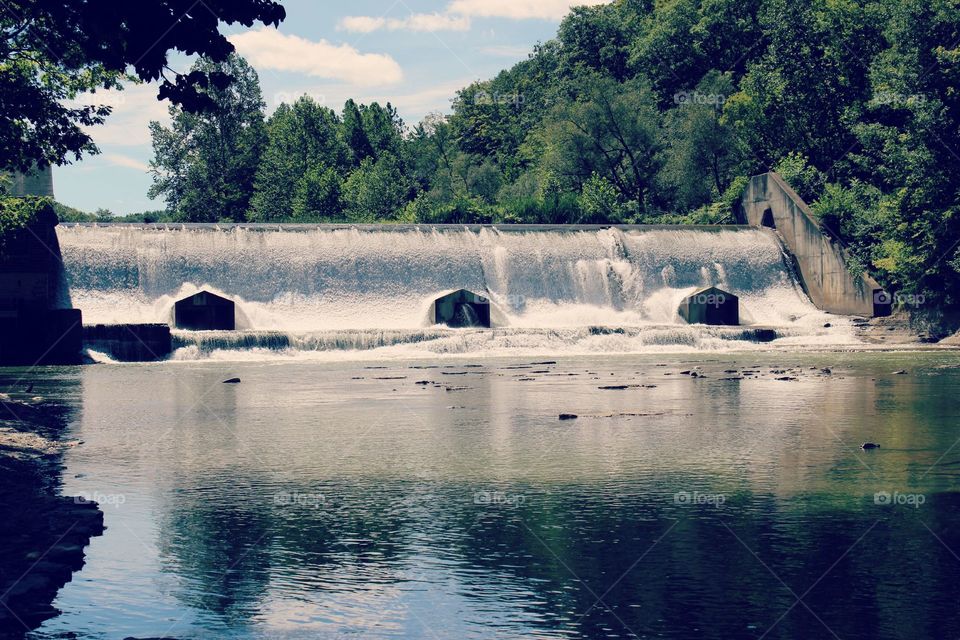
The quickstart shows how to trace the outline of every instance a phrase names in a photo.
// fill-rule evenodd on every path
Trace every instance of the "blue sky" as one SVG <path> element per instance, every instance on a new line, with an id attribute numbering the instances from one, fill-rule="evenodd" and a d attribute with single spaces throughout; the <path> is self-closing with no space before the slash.
<path id="1" fill-rule="evenodd" d="M 281 0 L 288 17 L 279 29 L 227 27 L 223 30 L 259 72 L 268 111 L 305 93 L 339 112 L 345 100 L 393 102 L 407 123 L 415 123 L 432 111 L 448 112 L 455 91 L 476 79 L 486 79 L 526 57 L 536 43 L 554 37 L 561 18 L 572 5 L 605 2 L 601 0 L 359 0 L 346 3 L 318 0 Z M 156 101 L 156 85 L 139 85 L 120 92 L 100 92 L 91 100 L 114 105 L 114 113 L 106 124 L 90 130 L 103 154 L 54 170 L 55 190 L 59 201 L 90 212 L 102 206 L 118 214 L 164 208 L 163 201 L 152 201 L 145 195 L 152 181 L 146 171 L 151 155 L 148 122 L 167 119 L 167 104 Z M 185 58 L 176 66 L 182 71 L 190 63 Z"/>

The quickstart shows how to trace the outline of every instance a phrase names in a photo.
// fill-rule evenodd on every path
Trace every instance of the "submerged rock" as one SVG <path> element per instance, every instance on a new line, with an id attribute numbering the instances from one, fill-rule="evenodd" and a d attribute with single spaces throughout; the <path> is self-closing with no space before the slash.
<path id="1" fill-rule="evenodd" d="M 597 389 L 604 390 L 625 390 L 629 389 L 652 388 L 656 388 L 656 385 L 627 384 L 625 385 L 615 385 L 601 386 Z"/>

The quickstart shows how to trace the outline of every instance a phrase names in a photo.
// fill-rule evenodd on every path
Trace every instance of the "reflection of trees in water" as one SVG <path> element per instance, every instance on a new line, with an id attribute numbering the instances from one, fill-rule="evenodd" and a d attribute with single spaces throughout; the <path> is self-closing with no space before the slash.
<path id="1" fill-rule="evenodd" d="M 807 606 L 842 638 L 959 637 L 960 563 L 947 548 L 960 549 L 960 495 L 949 493 L 929 495 L 923 509 L 876 507 L 872 495 L 805 494 L 785 499 L 749 492 L 727 493 L 724 506 L 674 504 L 673 494 L 617 493 L 614 485 L 519 486 L 513 485 L 506 491 L 525 497 L 522 505 L 474 504 L 475 487 L 438 483 L 386 481 L 362 477 L 299 488 L 324 496 L 320 505 L 276 504 L 274 487 L 263 486 L 263 480 L 230 472 L 213 486 L 181 488 L 162 522 L 162 556 L 169 569 L 190 583 L 178 596 L 188 606 L 210 610 L 233 624 L 250 618 L 270 589 L 280 595 L 309 601 L 309 593 L 356 591 L 376 584 L 401 584 L 423 557 L 440 558 L 463 586 L 460 595 L 473 601 L 476 623 L 505 620 L 504 612 L 521 611 L 526 622 L 546 631 L 563 631 L 596 638 L 613 633 L 686 638 L 757 638 L 789 610 L 767 638 L 832 637 Z M 657 481 L 663 487 L 695 487 L 701 479 L 678 474 Z M 941 546 L 927 526 L 944 540 Z M 806 604 L 797 604 L 791 588 Z M 198 483 L 195 477 L 178 484 Z"/>
<path id="2" fill-rule="evenodd" d="M 610 633 L 717 638 L 759 637 L 789 609 L 767 638 L 827 637 L 831 636 L 806 605 L 842 638 L 956 637 L 960 629 L 960 562 L 928 531 L 924 523 L 954 549 L 960 548 L 960 496 L 950 493 L 932 495 L 922 510 L 877 507 L 870 496 L 815 494 L 787 500 L 746 492 L 727 494 L 724 506 L 676 505 L 672 495 L 615 493 L 597 486 L 511 487 L 508 492 L 525 497 L 522 505 L 475 504 L 474 487 L 445 484 L 337 482 L 302 489 L 325 496 L 319 507 L 275 503 L 273 491 L 231 476 L 232 494 L 245 496 L 231 503 L 216 497 L 230 492 L 226 488 L 181 490 L 162 526 L 162 555 L 169 569 L 190 582 L 179 596 L 187 606 L 206 609 L 235 624 L 252 616 L 271 586 L 281 595 L 309 600 L 309 592 L 353 591 L 377 584 L 400 584 L 423 557 L 440 558 L 462 586 L 460 595 L 473 601 L 477 625 L 503 619 L 504 611 L 523 611 L 525 622 L 545 631 L 562 631 L 600 638 Z M 677 475 L 663 485 L 694 486 L 695 481 Z M 796 604 L 791 588 L 806 604 Z"/>
<path id="3" fill-rule="evenodd" d="M 461 528 L 468 535 L 457 542 L 467 592 L 488 592 L 492 580 L 498 582 L 498 593 L 536 593 L 523 608 L 546 630 L 564 629 L 588 637 L 605 637 L 609 630 L 627 635 L 712 638 L 759 637 L 796 602 L 786 583 L 840 638 L 957 637 L 960 620 L 955 604 L 960 598 L 960 562 L 921 524 L 923 519 L 952 549 L 960 548 L 960 495 L 940 494 L 931 499 L 937 506 L 928 513 L 884 510 L 874 505 L 871 495 L 855 506 L 832 504 L 828 495 L 785 505 L 767 496 L 734 496 L 721 510 L 711 506 L 681 507 L 663 498 L 592 495 L 589 488 L 570 487 L 552 495 L 527 493 L 528 502 L 521 508 L 465 509 L 451 514 L 447 524 Z M 800 603 L 766 636 L 773 638 L 832 637 L 829 631 Z"/>
<path id="4" fill-rule="evenodd" d="M 349 582 L 355 587 L 399 582 L 399 567 L 407 537 L 404 494 L 372 491 L 368 494 L 349 493 L 355 489 L 327 483 L 291 491 L 287 486 L 277 491 L 233 474 L 224 474 L 222 485 L 177 489 L 161 522 L 160 552 L 165 571 L 180 575 L 186 582 L 176 595 L 188 607 L 216 614 L 227 624 L 243 623 L 256 613 L 273 582 L 294 586 L 294 591 L 280 595 L 308 598 L 308 594 Z M 312 496 L 297 503 L 297 496 Z"/>
<path id="5" fill-rule="evenodd" d="M 160 555 L 166 571 L 179 574 L 185 582 L 177 595 L 187 606 L 217 614 L 229 622 L 243 621 L 253 609 L 269 582 L 270 560 L 268 550 L 270 542 L 268 518 L 259 506 L 243 499 L 227 500 L 193 490 L 178 492 L 175 499 L 175 509 L 162 520 L 159 541 Z"/>

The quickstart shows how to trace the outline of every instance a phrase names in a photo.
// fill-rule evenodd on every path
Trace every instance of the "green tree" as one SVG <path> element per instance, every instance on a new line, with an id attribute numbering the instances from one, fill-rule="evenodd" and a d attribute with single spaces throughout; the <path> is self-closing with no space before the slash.
<path id="1" fill-rule="evenodd" d="M 349 151 L 341 138 L 340 121 L 333 111 L 320 105 L 308 96 L 302 96 L 291 105 L 281 104 L 267 123 L 267 143 L 256 175 L 254 195 L 251 202 L 250 219 L 258 221 L 280 220 L 315 210 L 311 204 L 295 209 L 294 198 L 301 194 L 315 194 L 318 183 L 329 168 L 336 173 L 345 173 L 349 166 Z M 339 210 L 324 209 L 323 216 L 335 216 Z M 302 202 L 313 202 L 312 195 L 304 195 L 308 199 Z M 333 206 L 332 200 L 327 205 Z"/>
<path id="2" fill-rule="evenodd" d="M 584 216 L 576 222 L 584 224 L 621 221 L 624 213 L 624 207 L 617 189 L 604 177 L 595 174 L 585 182 L 578 199 L 578 204 Z"/>
<path id="3" fill-rule="evenodd" d="M 631 204 L 637 214 L 642 215 L 647 209 L 649 196 L 660 166 L 658 157 L 661 146 L 660 119 L 652 92 L 643 81 L 633 81 L 621 85 L 611 79 L 590 73 L 579 81 L 579 97 L 576 102 L 561 105 L 554 110 L 533 141 L 534 154 L 540 156 L 541 171 L 556 177 L 559 190 L 577 194 L 594 174 L 599 175 L 615 187 L 623 200 Z"/>
<path id="4" fill-rule="evenodd" d="M 366 131 L 362 114 L 359 107 L 352 99 L 348 99 L 344 106 L 342 122 L 342 138 L 350 151 L 352 167 L 359 167 L 364 160 L 373 156 L 374 151 Z"/>
<path id="5" fill-rule="evenodd" d="M 396 109 L 389 103 L 384 107 L 375 102 L 361 107 L 361 113 L 363 128 L 370 145 L 372 156 L 376 159 L 387 153 L 398 157 L 401 153 L 402 137 L 404 124 Z"/>
<path id="6" fill-rule="evenodd" d="M 729 73 L 734 82 L 738 82 L 749 66 L 765 49 L 767 35 L 760 22 L 761 6 L 765 0 L 672 0 L 658 4 L 653 11 L 645 7 L 639 10 L 637 34 L 631 43 L 630 69 L 649 80 L 663 108 L 675 107 L 677 97 L 696 87 L 709 72 Z"/>
<path id="7" fill-rule="evenodd" d="M 338 219 L 341 215 L 343 207 L 341 199 L 342 182 L 337 170 L 323 165 L 315 165 L 309 169 L 297 186 L 296 194 L 293 200 L 292 209 L 293 219 L 300 222 L 325 221 Z"/>
<path id="8" fill-rule="evenodd" d="M 417 185 L 418 190 L 426 191 L 435 185 L 443 183 L 453 185 L 458 179 L 454 169 L 454 163 L 459 151 L 454 138 L 452 129 L 446 117 L 438 113 L 433 113 L 427 115 L 413 130 L 412 135 L 402 146 L 406 158 L 406 162 Z"/>
<path id="9" fill-rule="evenodd" d="M 385 154 L 375 161 L 371 158 L 364 159 L 359 168 L 352 173 L 343 185 L 343 198 L 348 216 L 352 221 L 370 222 L 395 219 L 401 214 L 411 195 L 410 185 L 397 158 L 389 154 Z"/>
<path id="10" fill-rule="evenodd" d="M 563 64 L 571 70 L 588 69 L 622 82 L 630 78 L 629 66 L 630 50 L 634 12 L 625 2 L 605 5 L 574 7 L 561 23 L 557 38 L 562 45 Z"/>
<path id="11" fill-rule="evenodd" d="M 955 2 L 906 0 L 883 5 L 890 10 L 883 36 L 888 46 L 872 59 L 870 67 L 870 97 L 852 128 L 859 145 L 851 158 L 857 172 L 873 190 L 864 195 L 865 188 L 852 183 L 845 186 L 862 206 L 853 210 L 862 212 L 843 227 L 885 285 L 925 295 L 930 301 L 954 306 L 960 304 L 960 181 L 960 46 L 960 9 Z"/>
<path id="12" fill-rule="evenodd" d="M 821 171 L 844 172 L 847 154 L 857 142 L 848 124 L 849 113 L 870 98 L 867 62 L 883 47 L 881 3 L 872 2 L 867 10 L 857 3 L 822 0 L 801 3 L 790 0 L 765 0 L 760 15 L 768 45 L 760 58 L 751 63 L 737 93 L 725 104 L 725 114 L 755 159 L 752 172 L 765 171 L 792 152 L 800 153 Z"/>
<path id="13" fill-rule="evenodd" d="M 745 151 L 733 130 L 723 117 L 723 105 L 734 90 L 731 74 L 710 71 L 693 91 L 684 93 L 677 106 L 665 114 L 666 143 L 665 160 L 662 178 L 665 186 L 673 191 L 669 196 L 672 202 L 683 211 L 695 209 L 719 197 L 742 170 Z"/>
<path id="14" fill-rule="evenodd" d="M 269 0 L 141 0 L 134 2 L 91 2 L 87 0 L 6 0 L 0 14 L 0 168 L 28 169 L 33 165 L 63 164 L 71 155 L 79 160 L 82 154 L 97 152 L 86 127 L 102 123 L 111 109 L 74 100 L 99 88 L 117 88 L 128 73 L 144 81 L 161 80 L 159 94 L 190 111 L 212 107 L 209 90 L 215 86 L 222 90 L 232 79 L 217 68 L 195 69 L 183 75 L 171 71 L 168 58 L 170 50 L 205 56 L 217 62 L 224 62 L 235 49 L 219 29 L 220 23 L 252 25 L 256 21 L 276 25 L 286 17 L 282 6 Z"/>
<path id="15" fill-rule="evenodd" d="M 224 64 L 202 59 L 193 66 L 200 73 L 226 73 L 234 78 L 234 82 L 225 88 L 211 87 L 205 91 L 215 108 L 194 113 L 177 106 L 170 107 L 172 124 L 169 129 L 156 122 L 150 124 L 154 154 L 150 164 L 153 181 L 149 194 L 150 198 L 163 197 L 177 219 L 196 222 L 211 222 L 220 220 L 245 221 L 253 192 L 254 180 L 265 140 L 264 105 L 256 72 L 240 56 L 232 55 Z"/>

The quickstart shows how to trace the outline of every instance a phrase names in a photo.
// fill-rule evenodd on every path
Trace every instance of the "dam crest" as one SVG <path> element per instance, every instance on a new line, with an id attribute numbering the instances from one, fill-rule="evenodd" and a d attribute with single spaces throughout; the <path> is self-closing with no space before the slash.
<path id="1" fill-rule="evenodd" d="M 246 338 L 223 338 L 223 349 L 244 348 L 322 352 L 401 348 L 474 352 L 494 333 L 501 346 L 536 349 L 561 342 L 579 351 L 622 349 L 627 352 L 655 347 L 710 348 L 711 341 L 734 342 L 742 332 L 687 325 L 677 311 L 684 298 L 702 287 L 716 286 L 740 298 L 740 328 L 763 327 L 777 331 L 780 338 L 820 336 L 830 316 L 818 310 L 808 299 L 776 234 L 769 229 L 741 226 L 705 227 L 601 226 L 247 225 L 131 225 L 61 224 L 57 229 L 70 295 L 88 324 L 171 323 L 175 302 L 203 290 L 236 302 L 236 327 Z M 433 324 L 432 303 L 441 295 L 462 288 L 488 298 L 493 331 L 447 330 Z M 180 347 L 203 353 L 216 352 L 203 332 L 177 332 Z"/>

